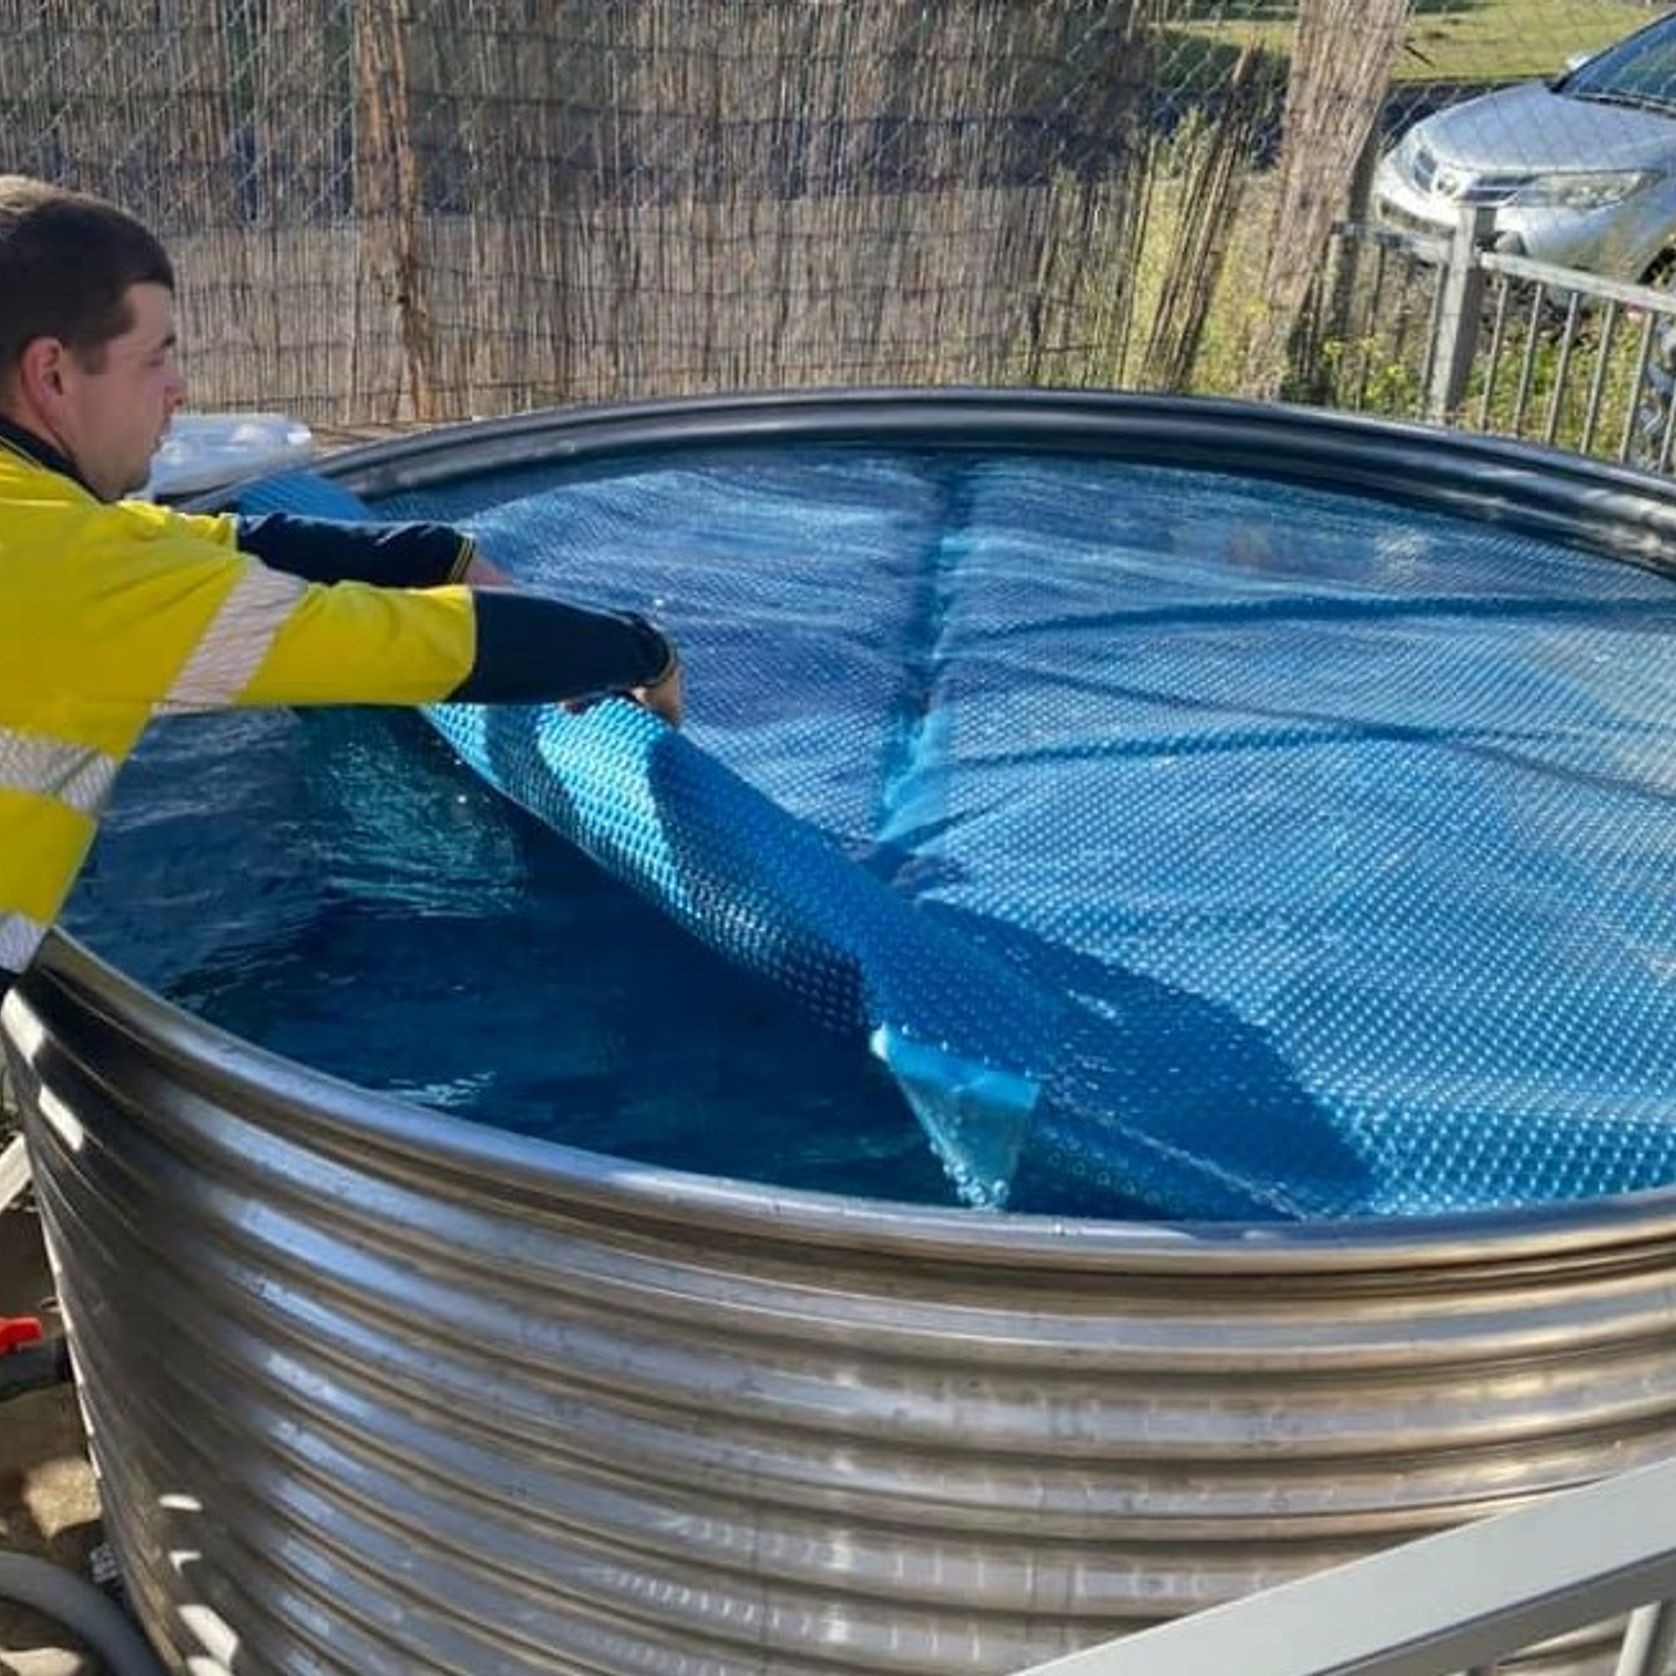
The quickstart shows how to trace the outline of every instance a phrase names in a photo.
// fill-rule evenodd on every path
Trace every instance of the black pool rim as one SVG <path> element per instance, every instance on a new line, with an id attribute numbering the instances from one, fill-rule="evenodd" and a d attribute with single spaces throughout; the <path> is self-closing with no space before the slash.
<path id="1" fill-rule="evenodd" d="M 553 410 L 429 429 L 345 450 L 316 464 L 319 471 L 369 499 L 517 466 L 624 460 L 686 449 L 823 444 L 1093 453 L 1153 464 L 1259 476 L 1373 496 L 1533 532 L 1676 575 L 1676 482 L 1530 444 L 1285 405 L 1101 392 L 960 389 L 852 390 L 736 395 Z M 749 1234 L 963 1260 L 1261 1274 L 1329 1267 L 1371 1271 L 1567 1253 L 1593 1264 L 1623 1244 L 1676 1240 L 1676 1186 L 1604 1198 L 1417 1218 L 1354 1218 L 1305 1223 L 1120 1222 L 950 1209 L 785 1189 L 649 1166 L 502 1131 L 361 1088 L 257 1047 L 184 1012 L 56 931 L 20 987 L 21 998 L 51 1021 L 81 1007 L 136 1048 L 148 1048 L 192 1080 L 285 1112 L 319 1138 L 411 1160 L 416 1150 L 446 1168 L 536 1193 L 544 1188 L 667 1223 L 693 1216 Z M 205 510 L 228 503 L 225 491 L 189 503 Z"/>
<path id="2" fill-rule="evenodd" d="M 820 444 L 1093 454 L 1150 464 L 1257 476 L 1389 500 L 1519 529 L 1676 573 L 1676 481 L 1530 443 L 1422 425 L 1280 404 L 1114 392 L 948 388 L 881 388 L 757 393 L 553 409 L 414 432 L 349 449 L 320 463 L 317 470 L 370 499 L 480 474 L 539 463 L 595 463 L 713 448 Z M 225 492 L 192 504 L 225 506 Z"/>

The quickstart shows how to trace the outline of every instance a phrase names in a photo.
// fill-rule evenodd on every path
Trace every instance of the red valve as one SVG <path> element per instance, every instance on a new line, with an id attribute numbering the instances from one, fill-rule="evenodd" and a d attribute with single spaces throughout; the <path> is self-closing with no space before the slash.
<path id="1" fill-rule="evenodd" d="M 28 1317 L 11 1318 L 0 1316 L 0 1355 L 4 1355 L 24 1345 L 40 1341 L 43 1335 L 39 1320 Z"/>

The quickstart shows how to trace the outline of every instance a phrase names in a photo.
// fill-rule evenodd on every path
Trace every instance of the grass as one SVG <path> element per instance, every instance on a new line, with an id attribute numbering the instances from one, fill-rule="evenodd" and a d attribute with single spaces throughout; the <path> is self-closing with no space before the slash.
<path id="1" fill-rule="evenodd" d="M 1399 82 L 1426 81 L 1497 82 L 1550 76 L 1561 70 L 1569 54 L 1600 49 L 1657 16 L 1650 7 L 1621 0 L 1447 0 L 1443 4 L 1415 5 L 1394 79 Z M 1240 46 L 1252 41 L 1281 56 L 1289 52 L 1295 8 L 1272 0 L 1230 0 L 1216 16 L 1191 19 L 1175 25 L 1181 33 L 1215 46 Z"/>
<path id="2" fill-rule="evenodd" d="M 1206 395 L 1239 394 L 1244 383 L 1246 348 L 1257 329 L 1265 307 L 1262 283 L 1278 184 L 1271 170 L 1246 176 L 1239 211 L 1233 225 L 1226 261 L 1209 310 L 1205 334 L 1189 382 L 1189 392 Z M 1179 176 L 1166 175 L 1155 183 L 1147 243 L 1139 265 L 1137 313 L 1141 322 L 1150 322 L 1162 287 L 1164 267 L 1180 210 L 1181 186 Z M 1131 363 L 1118 371 L 1116 382 L 1132 380 L 1139 367 Z"/>
<path id="3" fill-rule="evenodd" d="M 1530 288 L 1517 284 L 1509 286 L 1508 324 L 1488 403 L 1484 400 L 1491 332 L 1486 319 L 1461 417 L 1491 432 L 1551 442 L 1582 452 L 1589 395 L 1598 375 L 1601 398 L 1596 425 L 1586 453 L 1616 458 L 1628 422 L 1640 437 L 1634 461 L 1650 465 L 1638 452 L 1650 446 L 1655 457 L 1662 440 L 1665 408 L 1649 385 L 1638 382 L 1645 317 L 1637 311 L 1617 311 L 1609 337 L 1605 330 L 1605 311 L 1597 307 L 1578 314 L 1567 354 L 1563 312 L 1555 306 L 1532 331 L 1529 320 Z M 1530 371 L 1528 401 L 1521 408 L 1517 393 L 1527 353 Z M 1656 318 L 1653 324 L 1654 356 L 1660 328 Z"/>

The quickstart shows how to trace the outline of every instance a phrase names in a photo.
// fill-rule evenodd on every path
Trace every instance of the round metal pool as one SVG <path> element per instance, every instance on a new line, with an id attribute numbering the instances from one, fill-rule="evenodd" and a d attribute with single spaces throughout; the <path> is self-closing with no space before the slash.
<path id="1" fill-rule="evenodd" d="M 1161 1226 L 992 1215 L 777 1190 L 604 1158 L 448 1118 L 275 1058 L 178 1011 L 59 938 L 5 1009 L 7 1047 L 27 1113 L 44 1212 L 75 1344 L 111 1529 L 147 1624 L 193 1670 L 274 1671 L 1004 1671 L 1556 1488 L 1669 1454 L 1676 1427 L 1676 1193 L 1404 1223 Z M 336 469 L 363 493 L 405 489 L 489 464 L 777 438 L 1095 451 L 1389 494 L 1661 565 L 1676 551 L 1671 491 L 1637 476 L 1503 445 L 1280 410 L 1134 398 L 890 393 L 716 402 L 524 420 L 432 435 L 346 457 Z M 1545 1660 L 1554 1669 L 1591 1669 L 1588 1639 Z"/>

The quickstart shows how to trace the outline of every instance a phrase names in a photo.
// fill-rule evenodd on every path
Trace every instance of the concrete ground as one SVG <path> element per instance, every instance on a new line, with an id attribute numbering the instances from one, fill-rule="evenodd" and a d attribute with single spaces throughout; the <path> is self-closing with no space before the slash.
<path id="1" fill-rule="evenodd" d="M 62 1386 L 13 1399 L 0 1408 L 0 1547 L 41 1556 L 87 1576 L 89 1555 L 101 1540 L 97 1494 L 86 1454 L 80 1414 L 72 1390 Z M 49 1335 L 57 1333 L 52 1285 L 42 1245 L 38 1218 L 27 1198 L 0 1214 L 0 1316 L 35 1315 Z M 68 1648 L 64 1631 L 56 1625 L 0 1602 L 0 1676 L 90 1676 L 95 1666 Z M 0 1146 L 11 1126 L 0 1113 Z"/>

